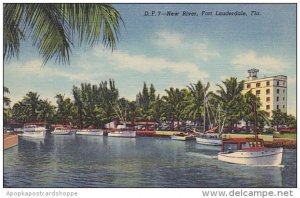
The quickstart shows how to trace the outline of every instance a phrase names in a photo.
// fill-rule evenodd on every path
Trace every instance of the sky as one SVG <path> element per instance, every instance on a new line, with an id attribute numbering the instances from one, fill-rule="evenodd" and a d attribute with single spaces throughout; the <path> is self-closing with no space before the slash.
<path id="1" fill-rule="evenodd" d="M 258 77 L 284 75 L 288 76 L 288 113 L 295 115 L 296 111 L 296 4 L 291 4 L 113 4 L 122 16 L 124 23 L 121 27 L 120 37 L 115 51 L 103 48 L 102 44 L 92 47 L 73 47 L 70 65 L 60 65 L 52 60 L 42 67 L 43 60 L 29 40 L 22 43 L 19 57 L 4 63 L 4 85 L 10 89 L 10 97 L 13 103 L 20 101 L 27 92 L 32 91 L 38 92 L 40 98 L 50 100 L 55 105 L 55 95 L 60 93 L 72 98 L 71 92 L 73 85 L 79 85 L 83 83 L 90 83 L 95 84 L 108 79 L 114 79 L 121 96 L 131 100 L 135 99 L 136 94 L 142 89 L 144 81 L 148 84 L 153 83 L 158 93 L 164 95 L 164 90 L 171 87 L 184 88 L 191 83 L 195 83 L 199 80 L 205 83 L 210 82 L 212 90 L 217 90 L 216 84 L 222 84 L 222 80 L 231 77 L 236 77 L 240 80 L 245 80 L 248 74 L 247 70 L 253 68 L 259 69 Z M 233 11 L 244 11 L 248 16 L 215 16 L 216 11 L 220 12 Z M 179 16 L 144 16 L 146 11 L 164 13 L 168 11 L 179 12 Z M 197 12 L 199 16 L 182 16 L 182 11 Z M 213 12 L 213 16 L 202 16 L 202 11 Z M 251 11 L 258 11 L 260 15 L 251 16 Z"/>

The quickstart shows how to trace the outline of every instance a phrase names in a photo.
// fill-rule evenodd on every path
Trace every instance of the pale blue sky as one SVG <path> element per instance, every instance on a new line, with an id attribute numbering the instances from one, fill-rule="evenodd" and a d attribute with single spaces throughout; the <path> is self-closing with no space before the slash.
<path id="1" fill-rule="evenodd" d="M 115 80 L 121 96 L 131 99 L 135 99 L 135 95 L 141 90 L 144 81 L 149 84 L 153 83 L 159 93 L 163 94 L 165 89 L 172 86 L 182 88 L 198 80 L 211 83 L 211 89 L 216 90 L 215 84 L 233 75 L 242 81 L 247 75 L 247 69 L 254 67 L 260 69 L 259 77 L 278 75 L 288 75 L 288 113 L 295 114 L 296 110 L 296 4 L 195 4 L 191 5 L 183 4 L 114 4 L 120 12 L 127 28 L 121 27 L 121 37 L 116 49 L 112 54 L 110 50 L 103 50 L 101 45 L 91 48 L 74 48 L 71 57 L 71 63 L 68 67 L 56 64 L 52 61 L 42 68 L 42 59 L 28 41 L 22 44 L 20 58 L 4 64 L 4 85 L 10 89 L 10 96 L 13 102 L 20 100 L 29 91 L 37 91 L 42 98 L 55 101 L 54 96 L 59 93 L 72 97 L 71 90 L 73 85 L 78 85 L 83 82 L 90 83 L 97 83 L 110 78 Z M 248 16 L 227 16 L 169 17 L 165 16 L 145 17 L 144 13 L 151 10 L 164 12 L 169 11 L 197 11 L 200 16 L 202 11 L 245 11 Z M 260 11 L 261 16 L 250 16 L 250 11 Z"/>

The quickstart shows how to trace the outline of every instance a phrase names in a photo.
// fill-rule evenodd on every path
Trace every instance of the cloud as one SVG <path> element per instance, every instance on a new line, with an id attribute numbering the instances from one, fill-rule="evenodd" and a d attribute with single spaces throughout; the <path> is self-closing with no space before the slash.
<path id="1" fill-rule="evenodd" d="M 121 51 L 114 51 L 114 53 L 108 53 L 104 51 L 100 48 L 95 48 L 94 53 L 96 55 L 102 56 L 106 58 L 108 63 L 118 70 L 128 70 L 128 69 L 136 71 L 143 73 L 153 72 L 154 73 L 159 72 L 163 72 L 167 71 L 175 74 L 179 74 L 186 75 L 190 80 L 194 80 L 203 78 L 207 78 L 209 77 L 208 73 L 204 72 L 205 71 L 200 71 L 199 66 L 193 63 L 185 62 L 173 62 L 163 58 L 153 57 L 148 57 L 144 55 L 131 55 L 125 52 Z"/>
<path id="2" fill-rule="evenodd" d="M 162 31 L 157 33 L 156 36 L 154 43 L 158 46 L 162 48 L 166 48 L 169 50 L 177 51 L 179 53 L 183 53 L 181 52 L 187 53 L 196 58 L 198 58 L 202 60 L 203 61 L 208 61 L 209 58 L 219 56 L 219 54 L 217 51 L 209 49 L 207 42 L 208 41 L 202 42 L 196 41 L 193 39 L 186 39 L 184 35 L 177 33 L 171 33 L 166 31 Z"/>
<path id="3" fill-rule="evenodd" d="M 248 69 L 253 67 L 255 68 L 259 68 L 262 73 L 281 73 L 285 73 L 288 67 L 289 67 L 289 63 L 286 62 L 279 58 L 275 58 L 271 56 L 264 56 L 258 57 L 256 53 L 253 51 L 249 51 L 249 52 L 237 55 L 231 62 L 235 67 L 237 69 L 244 69 L 242 70 Z"/>
<path id="4" fill-rule="evenodd" d="M 11 73 L 16 77 L 20 79 L 25 78 L 34 78 L 38 79 L 47 78 L 53 78 L 53 80 L 62 79 L 73 82 L 81 82 L 98 83 L 98 78 L 105 75 L 106 77 L 107 73 L 100 72 L 102 73 L 95 72 L 95 67 L 99 66 L 92 65 L 85 62 L 77 63 L 77 65 L 73 65 L 69 67 L 63 66 L 55 66 L 51 65 L 43 66 L 41 59 L 34 59 L 24 62 L 17 62 L 10 64 L 6 69 L 5 67 L 6 72 Z M 84 69 L 88 67 L 90 69 Z"/>

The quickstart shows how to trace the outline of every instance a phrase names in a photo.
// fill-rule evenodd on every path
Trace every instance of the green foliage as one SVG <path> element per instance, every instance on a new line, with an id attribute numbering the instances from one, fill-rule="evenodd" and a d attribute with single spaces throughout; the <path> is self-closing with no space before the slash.
<path id="1" fill-rule="evenodd" d="M 119 94 L 117 89 L 113 80 L 103 81 L 98 85 L 94 85 L 82 83 L 80 88 L 73 85 L 73 91 L 72 89 L 74 100 L 74 104 L 77 109 L 78 124 L 81 128 L 86 127 L 92 126 L 97 127 L 103 126 L 107 122 L 114 118 L 116 114 L 116 109 Z"/>
<path id="2" fill-rule="evenodd" d="M 4 7 L 3 33 L 4 37 L 4 58 L 8 60 L 13 57 L 18 57 L 21 41 L 26 40 L 30 37 L 33 42 L 33 45 L 37 47 L 44 60 L 44 65 L 53 58 L 60 63 L 64 64 L 69 63 L 69 57 L 73 44 L 75 40 L 79 41 L 79 46 L 84 42 L 91 46 L 97 44 L 101 41 L 107 47 L 114 49 L 118 38 L 120 22 L 122 22 L 120 14 L 114 7 L 109 4 L 93 4 L 79 3 L 75 4 L 63 3 L 58 4 L 48 3 L 21 4 L 19 3 L 6 3 Z"/>
<path id="3" fill-rule="evenodd" d="M 23 100 L 18 102 L 12 106 L 12 118 L 17 121 L 20 122 L 30 122 L 43 121 L 47 122 L 52 123 L 54 122 L 55 108 L 55 106 L 51 104 L 48 100 L 44 100 L 40 99 L 38 94 L 35 92 L 28 92 L 23 98 Z"/>
<path id="4" fill-rule="evenodd" d="M 4 115 L 3 121 L 4 126 L 6 126 L 7 122 L 12 118 L 12 114 L 10 105 L 11 101 L 9 97 L 5 96 L 5 94 L 9 94 L 10 92 L 8 88 L 4 86 L 3 89 L 4 96 L 3 97 L 3 117 Z"/>
<path id="5" fill-rule="evenodd" d="M 243 81 L 238 82 L 236 78 L 231 78 L 223 81 L 223 86 L 218 85 L 220 90 L 215 93 L 209 91 L 210 86 L 209 82 L 205 85 L 200 81 L 194 84 L 190 84 L 186 89 L 170 88 L 165 90 L 166 94 L 161 97 L 157 95 L 153 84 L 151 84 L 149 89 L 146 83 L 143 84 L 142 91 L 138 93 L 135 101 L 130 101 L 124 98 L 119 98 L 119 93 L 114 81 L 115 80 L 103 81 L 96 85 L 83 83 L 79 86 L 73 86 L 72 92 L 74 100 L 73 101 L 61 94 L 55 95 L 57 107 L 53 106 L 49 101 L 40 99 L 40 96 L 35 92 L 29 92 L 24 96 L 23 100 L 15 103 L 9 115 L 9 108 L 5 109 L 5 118 L 12 118 L 20 122 L 43 121 L 54 123 L 67 124 L 71 123 L 81 128 L 91 126 L 96 127 L 100 127 L 116 118 L 128 121 L 156 121 L 156 122 L 177 120 L 179 127 L 179 121 L 189 120 L 203 125 L 204 107 L 206 114 L 206 126 L 213 124 L 210 127 L 218 126 L 231 127 L 238 123 L 241 119 L 245 120 L 248 126 L 254 124 L 254 111 L 253 109 L 255 102 L 258 107 L 261 103 L 250 91 L 243 95 L 241 93 L 243 86 Z M 265 112 L 257 108 L 257 127 L 262 132 L 265 124 L 280 125 L 287 125 L 290 127 L 296 127 L 296 119 L 293 115 L 288 115 L 279 111 L 274 111 L 271 122 L 267 117 Z M 10 91 L 5 87 L 5 94 Z M 206 99 L 206 105 L 204 105 L 204 94 Z"/>
<path id="6" fill-rule="evenodd" d="M 276 111 L 272 111 L 272 118 L 271 123 L 274 127 L 275 125 L 278 131 L 278 126 L 281 125 L 287 125 L 289 127 L 296 128 L 297 126 L 297 122 L 295 117 L 291 115 L 287 115 L 287 113 L 282 112 L 279 110 L 274 110 Z"/>

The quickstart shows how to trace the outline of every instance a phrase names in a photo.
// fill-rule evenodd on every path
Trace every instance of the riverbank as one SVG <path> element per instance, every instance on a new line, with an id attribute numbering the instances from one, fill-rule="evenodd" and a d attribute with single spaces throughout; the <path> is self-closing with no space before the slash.
<path id="1" fill-rule="evenodd" d="M 4 133 L 3 139 L 4 137 L 4 142 L 3 149 L 5 150 L 15 146 L 18 145 L 19 139 L 18 141 L 18 137 L 17 135 L 5 134 Z"/>
<path id="2" fill-rule="evenodd" d="M 275 148 L 281 147 L 289 149 L 296 149 L 297 147 L 297 141 L 296 139 L 286 138 L 273 138 L 275 139 L 271 142 L 265 142 L 265 146 Z"/>

